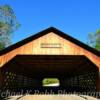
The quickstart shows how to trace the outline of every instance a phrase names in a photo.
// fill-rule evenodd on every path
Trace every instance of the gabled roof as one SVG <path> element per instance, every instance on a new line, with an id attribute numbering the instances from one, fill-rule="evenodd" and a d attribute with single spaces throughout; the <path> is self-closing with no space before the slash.
<path id="1" fill-rule="evenodd" d="M 89 45 L 87 45 L 72 37 L 68 35 L 63 32 L 62 32 L 57 29 L 53 27 L 51 27 L 47 29 L 40 32 L 25 39 L 16 43 L 16 44 L 10 46 L 6 48 L 1 51 L 0 52 L 0 56 L 9 52 L 25 44 L 38 38 L 47 34 L 51 32 L 53 32 L 58 35 L 65 39 L 70 41 L 75 44 L 85 49 L 94 54 L 98 56 L 100 56 L 100 52 L 93 48 L 88 46 Z"/>

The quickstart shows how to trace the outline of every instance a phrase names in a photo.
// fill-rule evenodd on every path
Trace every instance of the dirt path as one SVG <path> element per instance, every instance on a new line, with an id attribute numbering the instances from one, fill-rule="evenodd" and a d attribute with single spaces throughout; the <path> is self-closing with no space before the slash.
<path id="1" fill-rule="evenodd" d="M 59 86 L 59 83 L 54 83 L 53 84 L 43 85 L 48 87 L 49 85 L 50 87 Z"/>
<path id="2" fill-rule="evenodd" d="M 11 99 L 8 100 L 100 100 L 100 99 L 96 99 L 97 98 L 89 97 L 89 96 L 77 96 L 77 95 L 27 95 L 27 96 L 22 96 L 22 97 L 21 96 L 18 97 L 18 96 L 11 97 Z M 21 98 L 20 98 L 21 97 Z M 19 99 L 18 99 L 19 98 Z"/>

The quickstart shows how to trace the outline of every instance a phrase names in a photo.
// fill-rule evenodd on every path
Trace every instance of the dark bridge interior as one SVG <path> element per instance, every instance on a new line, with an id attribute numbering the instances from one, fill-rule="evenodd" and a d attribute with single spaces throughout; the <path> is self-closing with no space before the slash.
<path id="1" fill-rule="evenodd" d="M 34 90 L 37 89 L 41 91 L 49 90 L 47 91 L 53 90 L 56 94 L 59 89 L 62 90 L 66 90 L 66 92 L 92 92 L 96 91 L 96 82 L 98 77 L 98 73 L 99 71 L 95 64 L 92 63 L 88 58 L 84 56 L 72 55 L 17 55 L 11 60 L 7 63 L 0 69 L 1 73 L 0 72 L 1 79 L 0 77 L 1 83 L 1 90 L 4 91 L 8 89 L 8 90 L 13 91 L 19 91 L 23 89 L 24 90 L 32 90 L 31 94 L 32 93 L 34 93 Z M 60 86 L 58 87 L 43 87 L 42 84 L 42 80 L 45 78 L 58 78 L 60 81 Z"/>

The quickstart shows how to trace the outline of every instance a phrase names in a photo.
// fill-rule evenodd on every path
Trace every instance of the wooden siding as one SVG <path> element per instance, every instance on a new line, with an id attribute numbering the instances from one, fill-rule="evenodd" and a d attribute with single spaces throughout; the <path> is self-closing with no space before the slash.
<path id="1" fill-rule="evenodd" d="M 68 41 L 57 35 L 52 32 L 49 33 L 39 38 L 24 45 L 16 49 L 11 51 L 8 53 L 1 56 L 0 57 L 0 65 L 1 67 L 7 62 L 12 59 L 12 58 L 18 54 L 23 54 L 21 55 L 25 54 L 23 55 L 27 54 L 26 55 L 30 54 L 35 55 L 84 55 L 86 56 L 94 63 L 100 68 L 100 57 L 99 57 L 92 53 L 84 49 L 69 41 Z M 61 46 L 60 48 L 41 48 L 41 44 L 43 43 L 56 44 L 56 43 L 59 44 L 60 42 Z"/>

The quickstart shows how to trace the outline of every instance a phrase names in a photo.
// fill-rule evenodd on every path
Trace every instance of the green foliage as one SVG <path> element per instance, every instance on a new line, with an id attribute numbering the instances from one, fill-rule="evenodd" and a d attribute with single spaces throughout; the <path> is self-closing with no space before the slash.
<path id="1" fill-rule="evenodd" d="M 100 51 L 100 45 L 98 43 L 97 45 L 96 43 L 95 48 Z"/>
<path id="2" fill-rule="evenodd" d="M 0 43 L 0 50 L 4 49 L 5 48 L 4 44 Z"/>
<path id="3" fill-rule="evenodd" d="M 96 39 L 96 41 L 95 48 L 100 51 L 100 30 L 97 30 L 95 35 Z"/>
<path id="4" fill-rule="evenodd" d="M 88 36 L 88 44 L 92 47 L 96 46 L 95 45 L 95 40 L 94 33 L 89 33 Z"/>
<path id="5" fill-rule="evenodd" d="M 0 28 L 3 28 L 5 24 L 2 22 L 0 22 Z"/>
<path id="6" fill-rule="evenodd" d="M 96 32 L 97 36 L 99 34 L 100 36 L 100 30 L 97 30 Z"/>
<path id="7" fill-rule="evenodd" d="M 94 33 L 89 33 L 88 37 L 89 39 L 89 43 L 88 44 L 96 49 L 100 51 L 100 29 L 98 30 Z"/>
<path id="8" fill-rule="evenodd" d="M 59 80 L 55 78 L 45 78 L 43 81 L 43 85 L 51 84 L 55 83 L 59 83 Z"/>
<path id="9" fill-rule="evenodd" d="M 13 32 L 17 30 L 20 26 L 20 25 L 17 21 L 17 19 L 13 10 L 9 5 L 0 5 L 0 43 L 4 44 L 5 46 L 6 47 L 10 45 L 11 43 L 11 38 L 13 34 Z"/>

